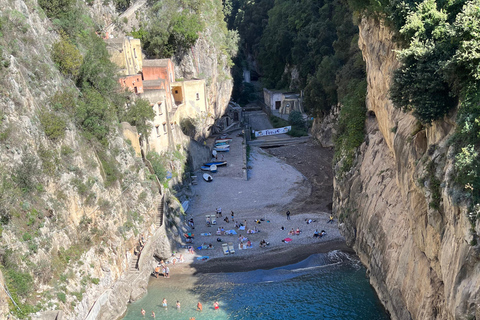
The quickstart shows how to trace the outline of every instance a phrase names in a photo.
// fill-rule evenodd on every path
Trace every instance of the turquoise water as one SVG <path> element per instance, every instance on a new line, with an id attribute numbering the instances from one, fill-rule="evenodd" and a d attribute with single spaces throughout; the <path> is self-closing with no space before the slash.
<path id="1" fill-rule="evenodd" d="M 151 311 L 155 311 L 157 319 L 189 319 L 194 316 L 196 320 L 207 319 L 236 319 L 240 320 L 257 319 L 353 319 L 383 320 L 389 319 L 365 276 L 365 268 L 353 257 L 340 252 L 332 252 L 328 254 L 316 254 L 299 263 L 269 270 L 258 270 L 247 272 L 207 274 L 192 276 L 183 275 L 176 279 L 155 279 L 149 287 L 149 293 L 142 299 L 130 305 L 124 319 L 142 319 L 140 312 L 142 307 L 147 313 L 146 318 L 151 318 Z M 197 312 L 195 306 L 199 300 L 203 303 L 203 312 Z M 162 308 L 161 302 L 164 297 L 168 300 L 168 308 Z M 220 304 L 220 310 L 213 310 L 213 304 L 216 299 Z M 178 299 L 182 305 L 179 311 L 175 307 L 175 303 Z M 185 284 L 189 284 L 189 288 L 185 288 Z"/>

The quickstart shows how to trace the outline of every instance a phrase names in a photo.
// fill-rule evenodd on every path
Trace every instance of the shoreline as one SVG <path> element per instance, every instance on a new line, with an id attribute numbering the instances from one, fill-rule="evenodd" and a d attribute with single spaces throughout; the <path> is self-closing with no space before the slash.
<path id="1" fill-rule="evenodd" d="M 193 274 L 227 272 L 241 272 L 280 267 L 297 263 L 316 253 L 324 253 L 336 250 L 355 254 L 354 250 L 346 245 L 336 223 L 329 224 L 330 206 L 333 189 L 332 171 L 330 167 L 332 153 L 330 149 L 320 147 L 312 141 L 305 143 L 284 146 L 276 149 L 276 152 L 269 152 L 257 147 L 251 149 L 249 164 L 249 181 L 242 180 L 242 149 L 243 138 L 233 136 L 231 143 L 231 151 L 222 155 L 222 159 L 228 161 L 228 166 L 220 168 L 213 176 L 215 181 L 208 183 L 201 181 L 193 187 L 195 195 L 191 200 L 186 219 L 195 219 L 195 229 L 189 228 L 187 232 L 195 233 L 194 242 L 195 254 L 188 253 L 187 249 L 179 249 L 186 260 L 179 269 L 176 264 L 174 273 Z M 261 232 L 252 234 L 234 227 L 233 221 L 224 221 L 225 217 L 231 218 L 231 211 L 235 211 L 235 223 L 242 222 L 249 229 L 258 228 Z M 216 208 L 223 208 L 223 215 L 216 217 L 216 225 L 206 225 L 205 216 L 215 217 Z M 252 249 L 240 250 L 240 234 L 252 241 Z M 224 254 L 221 245 L 225 243 L 234 243 L 235 254 Z M 219 227 L 236 231 L 236 235 L 227 235 L 216 233 Z M 326 230 L 326 236 L 319 238 L 312 238 L 315 230 Z M 263 238 L 271 244 L 264 248 L 259 248 L 259 243 Z M 301 229 L 300 235 L 290 235 L 289 230 Z M 198 261 L 197 257 L 208 256 L 206 261 Z M 298 153 L 306 156 L 302 161 L 298 161 Z M 289 244 L 282 241 L 287 237 L 293 238 Z M 199 249 L 208 245 L 212 246 L 213 250 Z M 286 209 L 291 211 L 290 218 L 285 215 Z M 314 222 L 309 224 L 305 222 L 310 219 Z M 254 223 L 261 218 L 262 222 Z M 221 237 L 221 242 L 216 241 Z"/>
<path id="2" fill-rule="evenodd" d="M 337 250 L 351 254 L 355 254 L 354 250 L 346 245 L 345 241 L 338 239 L 334 239 L 328 241 L 319 243 L 292 245 L 286 244 L 287 247 L 276 247 L 271 249 L 267 249 L 264 254 L 260 254 L 244 256 L 214 258 L 203 263 L 198 263 L 189 265 L 190 268 L 194 269 L 194 274 L 232 272 L 245 272 L 262 269 L 267 270 L 294 264 L 304 260 L 314 254 L 331 252 Z"/>

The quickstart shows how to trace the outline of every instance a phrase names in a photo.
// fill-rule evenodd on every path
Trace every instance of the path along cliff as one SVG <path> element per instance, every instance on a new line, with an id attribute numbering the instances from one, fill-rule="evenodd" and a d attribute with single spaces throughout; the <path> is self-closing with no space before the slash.
<path id="1" fill-rule="evenodd" d="M 368 115 L 365 141 L 360 147 L 354 167 L 344 176 L 335 178 L 333 210 L 339 218 L 342 233 L 367 267 L 371 282 L 393 319 L 480 319 L 480 274 L 477 270 L 480 265 L 480 254 L 478 246 L 472 246 L 471 224 L 467 216 L 465 207 L 454 203 L 452 195 L 457 191 L 452 182 L 453 159 L 448 141 L 455 128 L 454 120 L 450 119 L 434 122 L 432 126 L 424 129 L 418 126 L 415 118 L 394 108 L 388 97 L 391 75 L 398 66 L 392 34 L 386 26 L 373 20 L 363 19 L 359 27 L 360 31 L 359 43 L 367 68 L 368 87 L 367 100 Z M 440 199 L 434 200 L 432 183 L 436 178 L 439 182 Z M 479 225 L 473 226 L 478 234 Z"/>

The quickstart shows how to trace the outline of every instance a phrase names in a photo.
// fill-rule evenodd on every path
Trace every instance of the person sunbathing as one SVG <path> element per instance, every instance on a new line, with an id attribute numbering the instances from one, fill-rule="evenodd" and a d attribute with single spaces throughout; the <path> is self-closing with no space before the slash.
<path id="1" fill-rule="evenodd" d="M 296 235 L 300 235 L 301 232 L 299 228 L 297 228 L 295 232 Z"/>
<path id="2" fill-rule="evenodd" d="M 248 240 L 247 243 L 247 247 L 252 247 L 252 244 L 250 240 Z"/>
<path id="3" fill-rule="evenodd" d="M 293 228 L 292 227 L 291 231 L 289 231 L 288 235 L 295 235 L 295 232 Z"/>

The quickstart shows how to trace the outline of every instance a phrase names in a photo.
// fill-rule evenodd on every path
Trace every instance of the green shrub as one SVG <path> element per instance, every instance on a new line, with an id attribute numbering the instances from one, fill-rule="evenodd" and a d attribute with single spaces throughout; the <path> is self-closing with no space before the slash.
<path id="1" fill-rule="evenodd" d="M 48 138 L 54 141 L 65 137 L 66 123 L 64 119 L 60 116 L 52 112 L 50 112 L 44 109 L 40 112 L 39 117 L 40 122 L 44 130 L 44 131 Z"/>
<path id="2" fill-rule="evenodd" d="M 13 180 L 22 191 L 22 192 L 26 193 L 30 192 L 34 190 L 36 185 L 38 171 L 37 168 L 37 160 L 34 156 L 30 154 L 24 153 L 21 163 L 14 169 Z"/>
<path id="3" fill-rule="evenodd" d="M 103 171 L 105 174 L 105 179 L 104 183 L 105 187 L 109 187 L 113 185 L 116 181 L 122 178 L 122 175 L 118 168 L 118 164 L 116 160 L 105 152 L 103 151 L 99 151 L 98 156 L 100 160 L 102 165 Z"/>
<path id="4" fill-rule="evenodd" d="M 45 12 L 49 18 L 57 18 L 66 13 L 70 11 L 72 7 L 75 4 L 75 0 L 39 0 L 38 3 L 40 6 Z"/>
<path id="5" fill-rule="evenodd" d="M 63 292 L 58 292 L 57 295 L 58 300 L 64 303 L 66 302 L 66 294 Z"/>
<path id="6" fill-rule="evenodd" d="M 352 82 L 353 87 L 351 89 L 350 94 L 346 95 L 343 100 L 343 105 L 341 109 L 337 126 L 337 132 L 334 138 L 335 148 L 334 159 L 334 163 L 340 162 L 342 163 L 338 173 L 341 174 L 349 171 L 353 164 L 356 149 L 359 147 L 364 140 L 364 134 L 366 111 L 365 103 L 366 87 L 366 81 L 356 83 Z"/>
<path id="7" fill-rule="evenodd" d="M 67 88 L 63 90 L 58 90 L 50 100 L 50 103 L 52 107 L 55 111 L 60 111 L 62 110 L 71 111 L 75 110 L 77 96 L 77 92 L 73 90 Z"/>
<path id="8" fill-rule="evenodd" d="M 153 151 L 150 151 L 147 155 L 147 160 L 149 160 L 151 164 L 156 175 L 160 182 L 164 182 L 166 178 L 167 173 L 166 166 L 166 158 Z"/>
<path id="9" fill-rule="evenodd" d="M 113 120 L 113 116 L 112 107 L 109 101 L 104 98 L 99 92 L 91 88 L 83 90 L 83 98 L 79 103 L 76 112 L 75 117 L 77 125 L 83 130 L 83 132 L 87 139 L 96 139 L 104 144 L 108 143 L 106 139 L 110 131 L 110 126 Z"/>
<path id="10" fill-rule="evenodd" d="M 53 44 L 52 51 L 52 59 L 57 65 L 61 73 L 68 77 L 74 80 L 78 78 L 83 60 L 83 57 L 78 49 L 71 43 L 66 35 L 62 33 L 61 39 L 57 42 Z"/>
<path id="11" fill-rule="evenodd" d="M 93 284 L 98 285 L 100 281 L 100 279 L 96 278 L 92 278 L 91 281 Z"/>

